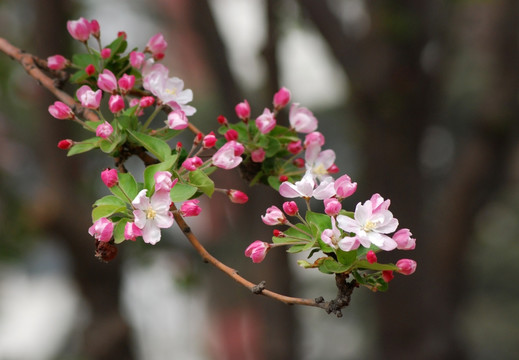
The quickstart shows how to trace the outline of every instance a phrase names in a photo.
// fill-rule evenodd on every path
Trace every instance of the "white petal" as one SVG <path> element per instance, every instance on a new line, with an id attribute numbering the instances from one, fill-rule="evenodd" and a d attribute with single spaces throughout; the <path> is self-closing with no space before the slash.
<path id="1" fill-rule="evenodd" d="M 154 245 L 155 244 L 161 239 L 161 232 L 159 228 L 152 222 L 154 221 L 148 221 L 145 226 L 142 230 L 143 234 L 142 235 L 144 242 Z"/>

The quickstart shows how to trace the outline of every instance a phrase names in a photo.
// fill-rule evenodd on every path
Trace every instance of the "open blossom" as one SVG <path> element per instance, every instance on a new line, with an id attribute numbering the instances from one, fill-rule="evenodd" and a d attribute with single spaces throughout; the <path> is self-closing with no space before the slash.
<path id="1" fill-rule="evenodd" d="M 49 69 L 54 70 L 61 70 L 65 68 L 67 64 L 67 62 L 66 58 L 61 55 L 55 55 L 47 58 L 47 65 Z"/>
<path id="2" fill-rule="evenodd" d="M 255 123 L 259 130 L 262 134 L 266 134 L 268 133 L 275 128 L 276 124 L 276 119 L 274 118 L 274 114 L 267 108 L 265 108 L 263 114 L 258 117 L 255 121 Z"/>
<path id="3" fill-rule="evenodd" d="M 229 141 L 220 148 L 212 157 L 212 161 L 214 166 L 228 170 L 237 167 L 243 160 L 241 156 L 240 156 L 243 152 L 243 145 L 235 141 Z"/>
<path id="4" fill-rule="evenodd" d="M 148 189 L 142 189 L 132 202 L 132 204 L 135 210 L 133 212 L 135 225 L 142 231 L 142 236 L 145 243 L 156 244 L 161 238 L 161 228 L 168 228 L 172 226 L 174 222 L 173 214 L 169 211 L 171 203 L 169 191 L 156 191 L 149 199 L 146 195 Z"/>
<path id="5" fill-rule="evenodd" d="M 303 107 L 299 107 L 299 104 L 295 103 L 291 107 L 289 113 L 289 122 L 292 128 L 296 131 L 302 133 L 310 133 L 316 130 L 318 125 L 318 121 L 317 120 L 311 111 Z"/>
<path id="6" fill-rule="evenodd" d="M 125 226 L 124 234 L 124 238 L 127 240 L 135 241 L 138 236 L 142 236 L 142 230 L 135 225 L 134 222 L 127 222 Z"/>
<path id="7" fill-rule="evenodd" d="M 312 173 L 312 175 L 320 179 L 328 174 L 328 169 L 335 163 L 336 156 L 334 151 L 329 149 L 327 150 L 321 151 L 321 147 L 317 144 L 312 144 L 306 147 L 305 156 L 305 163 L 306 169 Z"/>
<path id="8" fill-rule="evenodd" d="M 48 109 L 49 112 L 54 118 L 59 119 L 71 119 L 75 116 L 72 110 L 69 106 L 62 102 L 58 101 L 57 101 L 53 103 L 55 104 L 49 106 Z"/>
<path id="9" fill-rule="evenodd" d="M 129 56 L 131 66 L 137 69 L 140 69 L 144 63 L 145 59 L 145 57 L 144 53 L 135 51 L 132 51 Z"/>
<path id="10" fill-rule="evenodd" d="M 94 109 L 98 109 L 101 101 L 102 95 L 102 91 L 99 89 L 94 91 L 87 85 L 83 85 L 76 91 L 76 95 L 82 106 L 87 108 Z"/>
<path id="11" fill-rule="evenodd" d="M 91 25 L 89 21 L 82 17 L 80 19 L 67 21 L 67 29 L 71 36 L 75 39 L 84 42 L 88 40 L 91 34 Z"/>
<path id="12" fill-rule="evenodd" d="M 344 231 L 356 234 L 352 237 L 345 237 L 338 245 L 345 251 L 349 251 L 358 247 L 359 244 L 367 248 L 372 244 L 386 251 L 392 250 L 397 247 L 397 243 L 390 237 L 386 235 L 395 231 L 398 225 L 398 221 L 387 208 L 381 209 L 374 207 L 375 203 L 368 199 L 364 204 L 358 203 L 356 207 L 353 219 L 344 215 L 337 215 L 338 226 Z"/>
<path id="13" fill-rule="evenodd" d="M 156 34 L 150 38 L 146 46 L 146 49 L 150 51 L 153 55 L 155 57 L 159 58 L 163 57 L 168 45 L 163 36 L 161 33 Z"/>
<path id="14" fill-rule="evenodd" d="M 105 121 L 105 122 L 98 125 L 96 129 L 96 136 L 100 137 L 104 139 L 108 138 L 113 132 L 113 128 L 109 123 Z"/>
<path id="15" fill-rule="evenodd" d="M 336 221 L 334 217 L 331 217 L 331 221 L 332 227 L 331 229 L 325 229 L 321 234 L 321 240 L 326 244 L 335 249 L 339 248 L 338 247 L 338 244 L 341 239 L 341 233 L 337 227 L 336 225 Z"/>
<path id="16" fill-rule="evenodd" d="M 345 198 L 350 196 L 355 192 L 357 188 L 357 184 L 356 182 L 352 182 L 350 177 L 348 175 L 344 175 L 335 180 L 334 186 L 336 191 L 336 194 L 341 198 Z"/>
<path id="17" fill-rule="evenodd" d="M 111 94 L 112 93 L 116 91 L 118 86 L 117 79 L 113 73 L 109 70 L 108 69 L 104 69 L 102 73 L 98 76 L 97 84 L 99 88 L 106 92 Z"/>
<path id="18" fill-rule="evenodd" d="M 88 229 L 88 233 L 96 239 L 101 242 L 109 242 L 113 235 L 114 226 L 113 222 L 106 218 L 103 217 L 94 222 L 94 224 Z"/>
<path id="19" fill-rule="evenodd" d="M 198 204 L 200 200 L 194 199 L 192 200 L 188 200 L 183 203 L 180 209 L 180 213 L 185 217 L 197 216 L 201 213 L 202 209 Z"/>
<path id="20" fill-rule="evenodd" d="M 309 198 L 313 197 L 319 200 L 323 200 L 331 197 L 335 195 L 335 191 L 333 183 L 333 178 L 329 177 L 325 178 L 318 186 L 313 176 L 308 170 L 302 179 L 293 184 L 285 180 L 279 187 L 279 191 L 282 196 L 288 198 L 294 198 L 298 197 Z"/>
<path id="21" fill-rule="evenodd" d="M 412 238 L 411 239 L 412 234 L 409 229 L 405 228 L 399 230 L 392 236 L 393 240 L 397 243 L 397 249 L 404 250 L 411 250 L 415 249 L 416 243 L 416 239 Z"/>
<path id="22" fill-rule="evenodd" d="M 259 263 L 264 260 L 265 257 L 267 253 L 271 246 L 267 243 L 259 240 L 257 240 L 255 241 L 249 245 L 245 251 L 245 256 L 250 257 L 254 263 Z"/>
<path id="23" fill-rule="evenodd" d="M 286 219 L 284 214 L 279 208 L 275 206 L 272 206 L 267 209 L 266 214 L 261 216 L 262 221 L 267 225 L 277 225 L 286 223 Z"/>
<path id="24" fill-rule="evenodd" d="M 180 130 L 185 129 L 188 125 L 188 119 L 185 114 L 184 111 L 180 110 L 174 110 L 169 113 L 166 121 L 165 121 L 167 125 L 170 129 L 176 130 Z"/>

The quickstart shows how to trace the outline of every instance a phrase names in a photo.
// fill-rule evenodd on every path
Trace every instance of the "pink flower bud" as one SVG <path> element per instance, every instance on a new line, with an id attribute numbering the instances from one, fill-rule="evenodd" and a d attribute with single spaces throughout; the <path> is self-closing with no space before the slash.
<path id="1" fill-rule="evenodd" d="M 135 241 L 138 236 L 142 236 L 142 230 L 135 225 L 134 222 L 127 222 L 125 226 L 124 234 L 124 238 L 127 240 Z"/>
<path id="2" fill-rule="evenodd" d="M 118 31 L 117 36 L 118 37 L 122 37 L 125 41 L 127 38 L 127 33 L 124 31 Z"/>
<path id="3" fill-rule="evenodd" d="M 94 222 L 94 224 L 88 229 L 88 233 L 96 239 L 101 242 L 109 242 L 113 236 L 113 232 L 114 226 L 113 222 L 103 217 Z"/>
<path id="4" fill-rule="evenodd" d="M 299 212 L 297 204 L 293 201 L 288 201 L 283 203 L 283 209 L 286 214 L 290 216 L 294 216 Z"/>
<path id="5" fill-rule="evenodd" d="M 335 180 L 334 185 L 335 190 L 337 195 L 341 198 L 346 198 L 350 196 L 354 193 L 355 193 L 357 187 L 357 183 L 355 182 L 351 182 L 351 178 L 347 175 L 344 175 Z"/>
<path id="6" fill-rule="evenodd" d="M 117 89 L 117 79 L 113 73 L 109 70 L 105 68 L 101 74 L 100 73 L 97 82 L 98 87 L 104 91 L 108 93 L 114 93 Z"/>
<path id="7" fill-rule="evenodd" d="M 123 93 L 126 93 L 132 89 L 135 83 L 135 76 L 133 75 L 123 74 L 121 78 L 118 80 L 118 84 L 120 89 Z"/>
<path id="8" fill-rule="evenodd" d="M 102 95 L 102 91 L 100 90 L 93 91 L 88 85 L 83 85 L 77 90 L 76 95 L 82 106 L 92 109 L 98 109 L 101 101 Z"/>
<path id="9" fill-rule="evenodd" d="M 334 216 L 338 215 L 342 207 L 341 203 L 335 198 L 329 198 L 324 200 L 325 210 L 324 210 L 326 214 L 330 216 Z"/>
<path id="10" fill-rule="evenodd" d="M 233 129 L 229 129 L 224 135 L 225 139 L 228 141 L 238 140 L 239 135 L 237 131 Z"/>
<path id="11" fill-rule="evenodd" d="M 254 263 L 259 263 L 263 261 L 266 255 L 270 248 L 270 246 L 268 243 L 260 241 L 261 240 L 257 240 L 255 241 L 249 245 L 245 251 L 245 256 L 250 257 Z"/>
<path id="12" fill-rule="evenodd" d="M 98 125 L 96 129 L 96 136 L 106 139 L 107 138 L 113 133 L 113 128 L 108 122 L 104 122 L 104 123 Z"/>
<path id="13" fill-rule="evenodd" d="M 74 118 L 74 114 L 70 107 L 62 102 L 58 101 L 57 101 L 53 103 L 55 104 L 49 106 L 48 109 L 49 112 L 54 118 L 59 119 L 70 119 Z"/>
<path id="14" fill-rule="evenodd" d="M 389 270 L 383 270 L 382 273 L 382 277 L 385 282 L 389 283 L 394 277 L 393 271 Z"/>
<path id="15" fill-rule="evenodd" d="M 167 48 L 167 43 L 161 33 L 157 33 L 149 39 L 148 44 L 147 42 L 146 49 L 149 51 L 154 55 L 152 56 L 158 55 L 163 57 L 164 53 Z"/>
<path id="16" fill-rule="evenodd" d="M 398 272 L 404 275 L 410 275 L 414 273 L 416 269 L 417 265 L 417 264 L 414 260 L 408 259 L 401 259 L 397 261 L 396 265 L 399 269 Z"/>
<path id="17" fill-rule="evenodd" d="M 82 17 L 80 19 L 72 21 L 72 20 L 67 22 L 67 29 L 71 36 L 75 39 L 79 41 L 85 42 L 89 39 L 91 32 L 91 25 L 89 21 Z"/>
<path id="18" fill-rule="evenodd" d="M 167 126 L 171 129 L 176 130 L 180 130 L 185 129 L 188 125 L 188 119 L 185 114 L 184 111 L 180 110 L 174 110 L 168 114 L 168 117 L 166 121 Z"/>
<path id="19" fill-rule="evenodd" d="M 286 219 L 284 214 L 283 213 L 279 208 L 275 206 L 272 206 L 267 209 L 266 214 L 261 216 L 262 221 L 267 225 L 277 225 L 286 223 Z"/>
<path id="20" fill-rule="evenodd" d="M 66 139 L 59 141 L 57 147 L 63 150 L 67 150 L 71 148 L 74 144 L 75 143 L 73 140 L 69 139 Z"/>
<path id="21" fill-rule="evenodd" d="M 101 50 L 100 54 L 103 59 L 108 59 L 111 55 L 111 49 L 109 48 L 105 48 Z"/>
<path id="22" fill-rule="evenodd" d="M 240 103 L 235 106 L 235 110 L 236 114 L 240 119 L 245 120 L 249 118 L 251 113 L 250 105 L 249 104 L 247 100 L 244 100 L 244 101 Z"/>
<path id="23" fill-rule="evenodd" d="M 291 96 L 290 92 L 287 88 L 283 87 L 280 90 L 274 94 L 273 100 L 273 104 L 276 109 L 280 109 L 286 106 L 290 100 Z"/>
<path id="24" fill-rule="evenodd" d="M 286 181 L 288 181 L 288 176 L 284 175 L 280 175 L 278 179 L 281 183 L 282 183 Z"/>
<path id="25" fill-rule="evenodd" d="M 135 51 L 132 51 L 129 56 L 130 58 L 130 62 L 131 66 L 137 69 L 140 69 L 144 63 L 145 57 L 144 53 Z"/>
<path id="26" fill-rule="evenodd" d="M 189 171 L 194 171 L 203 164 L 203 160 L 197 156 L 193 156 L 195 157 L 188 158 L 182 163 L 182 167 Z"/>
<path id="27" fill-rule="evenodd" d="M 397 249 L 404 250 L 411 250 L 415 249 L 416 243 L 416 239 L 412 238 L 411 239 L 412 234 L 409 229 L 405 228 L 398 230 L 392 237 L 392 238 L 397 244 Z"/>
<path id="28" fill-rule="evenodd" d="M 326 170 L 328 174 L 335 174 L 339 172 L 340 170 L 337 166 L 336 164 L 333 164 Z"/>
<path id="29" fill-rule="evenodd" d="M 96 71 L 96 70 L 93 64 L 89 64 L 85 69 L 85 71 L 89 76 L 93 75 Z"/>
<path id="30" fill-rule="evenodd" d="M 297 140 L 299 141 L 290 142 L 287 146 L 287 149 L 290 153 L 295 155 L 299 153 L 303 150 L 303 148 L 301 144 L 301 140 Z"/>
<path id="31" fill-rule="evenodd" d="M 217 141 L 215 135 L 213 131 L 210 132 L 210 133 L 206 135 L 203 139 L 203 146 L 206 150 L 207 149 L 214 147 Z"/>
<path id="32" fill-rule="evenodd" d="M 238 166 L 243 160 L 241 156 L 244 150 L 243 145 L 234 141 L 229 141 L 220 148 L 212 157 L 212 161 L 214 166 L 227 170 L 232 169 Z"/>
<path id="33" fill-rule="evenodd" d="M 221 115 L 220 114 L 217 118 L 218 123 L 221 125 L 227 125 L 228 123 L 227 118 L 225 116 Z"/>
<path id="34" fill-rule="evenodd" d="M 107 168 L 101 172 L 101 178 L 103 182 L 106 186 L 110 188 L 114 186 L 118 183 L 118 174 L 116 169 L 111 169 Z"/>
<path id="35" fill-rule="evenodd" d="M 188 200 L 183 203 L 180 209 L 182 216 L 187 217 L 194 216 L 198 216 L 202 210 L 199 205 L 198 207 L 199 200 L 195 199 L 191 200 Z"/>
<path id="36" fill-rule="evenodd" d="M 287 236 L 281 231 L 277 229 L 274 229 L 273 232 L 273 236 L 276 237 L 280 237 L 282 238 Z"/>
<path id="37" fill-rule="evenodd" d="M 154 174 L 155 188 L 155 192 L 161 191 L 165 191 L 169 192 L 175 185 L 178 181 L 178 177 L 173 180 L 172 179 L 172 174 L 168 171 L 159 171 Z"/>
<path id="38" fill-rule="evenodd" d="M 199 132 L 200 133 L 197 133 L 193 141 L 193 145 L 196 146 L 198 146 L 202 141 L 204 136 L 203 133 Z"/>
<path id="39" fill-rule="evenodd" d="M 324 135 L 319 132 L 311 132 L 305 136 L 304 147 L 309 147 L 310 145 L 317 144 L 322 147 L 324 145 L 325 141 Z"/>
<path id="40" fill-rule="evenodd" d="M 373 250 L 369 250 L 366 255 L 366 260 L 371 264 L 377 262 L 377 257 L 374 251 Z"/>
<path id="41" fill-rule="evenodd" d="M 125 105 L 124 98 L 120 95 L 112 95 L 109 100 L 109 110 L 113 113 L 117 113 L 122 110 L 124 109 Z"/>
<path id="42" fill-rule="evenodd" d="M 153 105 L 155 101 L 155 98 L 151 96 L 145 96 L 141 98 L 139 104 L 141 108 L 146 108 Z"/>
<path id="43" fill-rule="evenodd" d="M 265 108 L 263 114 L 258 117 L 255 121 L 255 123 L 259 130 L 262 134 L 266 134 L 270 132 L 276 125 L 276 120 L 274 117 L 274 115 L 269 109 Z"/>
<path id="44" fill-rule="evenodd" d="M 293 160 L 293 164 L 298 168 L 304 168 L 305 166 L 305 160 L 301 158 L 297 158 Z"/>
<path id="45" fill-rule="evenodd" d="M 47 65 L 49 69 L 54 70 L 61 70 L 65 68 L 67 64 L 67 59 L 61 55 L 55 55 L 47 58 Z"/>
<path id="46" fill-rule="evenodd" d="M 94 19 L 90 21 L 91 33 L 94 37 L 99 38 L 100 36 L 100 26 L 97 20 L 95 19 Z"/>
<path id="47" fill-rule="evenodd" d="M 305 133 L 310 133 L 316 130 L 318 125 L 318 121 L 317 120 L 311 111 L 303 107 L 299 107 L 299 104 L 293 104 L 290 109 L 289 116 L 289 121 L 291 126 L 296 132 Z"/>
<path id="48" fill-rule="evenodd" d="M 251 152 L 251 158 L 253 162 L 260 163 L 264 161 L 265 159 L 265 151 L 263 148 L 259 148 L 254 150 Z"/>
<path id="49" fill-rule="evenodd" d="M 247 202 L 248 200 L 248 196 L 244 193 L 238 190 L 231 189 L 226 192 L 231 202 L 239 204 L 243 204 Z"/>

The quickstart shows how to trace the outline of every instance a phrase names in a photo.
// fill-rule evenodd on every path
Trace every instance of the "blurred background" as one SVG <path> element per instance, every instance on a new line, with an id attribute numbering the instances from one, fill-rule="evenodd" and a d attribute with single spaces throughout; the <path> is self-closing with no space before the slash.
<path id="1" fill-rule="evenodd" d="M 344 204 L 350 209 L 376 192 L 392 200 L 391 209 L 403 227 L 409 227 L 418 241 L 415 252 L 388 254 L 385 262 L 408 256 L 418 261 L 418 271 L 410 277 L 396 276 L 387 293 L 372 293 L 358 288 L 341 319 L 314 308 L 291 307 L 251 293 L 203 262 L 178 231 L 170 230 L 156 247 L 124 243 L 116 260 L 107 264 L 95 260 L 93 239 L 87 234 L 92 203 L 107 192 L 99 178 L 100 170 L 114 165 L 98 153 L 67 158 L 55 145 L 63 138 L 81 139 L 86 135 L 70 123 L 52 119 L 46 109 L 54 99 L 7 56 L 0 54 L 0 360 L 92 359 L 255 359 L 515 359 L 519 351 L 519 292 L 516 282 L 519 265 L 519 131 L 518 127 L 519 53 L 519 2 L 515 0 L 197 0 L 75 0 L 0 0 L 0 37 L 41 58 L 78 50 L 66 31 L 66 20 L 82 17 L 99 20 L 105 45 L 122 29 L 128 34 L 129 48 L 143 48 L 150 36 L 162 31 L 169 44 L 164 63 L 194 91 L 197 112 L 191 119 L 204 133 L 216 128 L 218 114 L 234 119 L 234 105 L 247 98 L 255 116 L 271 105 L 272 94 L 282 85 L 292 90 L 293 100 L 313 110 L 320 121 L 319 129 L 337 154 L 339 168 L 359 183 L 358 192 Z M 204 204 L 201 216 L 187 221 L 203 244 L 215 255 L 255 283 L 266 279 L 269 289 L 294 296 L 334 298 L 336 291 L 333 278 L 310 270 L 302 271 L 281 251 L 271 251 L 264 262 L 253 266 L 242 252 L 255 239 L 269 240 L 272 232 L 259 219 L 269 205 L 282 203 L 275 194 L 224 174 L 216 178 L 217 187 L 245 190 L 252 201 L 243 206 L 231 205 L 224 196 Z"/>

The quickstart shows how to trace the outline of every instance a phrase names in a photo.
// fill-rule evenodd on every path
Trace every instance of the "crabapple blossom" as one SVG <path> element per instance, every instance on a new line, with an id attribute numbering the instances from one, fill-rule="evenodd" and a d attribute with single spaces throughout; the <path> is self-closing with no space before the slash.
<path id="1" fill-rule="evenodd" d="M 82 106 L 87 108 L 94 109 L 98 109 L 101 101 L 102 95 L 102 91 L 99 89 L 94 91 L 87 85 L 83 85 L 76 91 L 76 95 Z"/>
<path id="2" fill-rule="evenodd" d="M 124 233 L 124 238 L 127 240 L 135 241 L 138 236 L 142 236 L 142 230 L 136 226 L 134 222 L 127 222 L 125 226 Z"/>
<path id="3" fill-rule="evenodd" d="M 174 110 L 169 113 L 166 122 L 167 126 L 171 129 L 176 130 L 180 130 L 185 129 L 188 125 L 188 118 L 187 118 L 185 113 L 181 110 Z"/>
<path id="4" fill-rule="evenodd" d="M 146 49 L 150 51 L 154 57 L 160 58 L 163 57 L 168 44 L 167 43 L 161 33 L 156 34 L 150 38 L 146 46 Z"/>
<path id="5" fill-rule="evenodd" d="M 239 103 L 235 106 L 235 110 L 236 114 L 240 119 L 244 120 L 249 118 L 251 113 L 251 109 L 249 104 L 247 100 L 243 100 L 245 101 Z"/>
<path id="6" fill-rule="evenodd" d="M 197 156 L 193 156 L 195 157 L 188 158 L 182 163 L 182 167 L 189 171 L 193 171 L 195 170 L 203 164 L 203 160 L 199 157 Z"/>
<path id="7" fill-rule="evenodd" d="M 201 208 L 198 204 L 200 200 L 194 199 L 192 200 L 188 200 L 183 203 L 180 209 L 180 213 L 185 217 L 197 216 L 201 213 L 202 209 Z"/>
<path id="8" fill-rule="evenodd" d="M 324 145 L 325 141 L 324 135 L 319 132 L 315 131 L 310 133 L 305 136 L 304 146 L 307 147 L 313 144 L 317 144 L 322 147 Z"/>
<path id="9" fill-rule="evenodd" d="M 377 257 L 374 251 L 373 250 L 369 250 L 366 254 L 366 260 L 371 264 L 377 262 Z"/>
<path id="10" fill-rule="evenodd" d="M 330 216 L 334 216 L 338 215 L 342 207 L 341 203 L 335 198 L 329 198 L 324 200 L 324 210 L 326 214 Z"/>
<path id="11" fill-rule="evenodd" d="M 327 170 L 327 173 L 330 174 L 334 174 L 339 172 L 340 170 L 337 166 L 336 164 L 332 164 Z"/>
<path id="12" fill-rule="evenodd" d="M 124 99 L 121 95 L 112 95 L 109 100 L 108 105 L 109 103 L 109 110 L 114 114 L 119 112 L 124 109 L 125 106 Z"/>
<path id="13" fill-rule="evenodd" d="M 228 123 L 228 121 L 226 117 L 222 115 L 219 115 L 217 118 L 217 122 L 221 125 L 227 125 Z"/>
<path id="14" fill-rule="evenodd" d="M 139 101 L 139 105 L 141 108 L 145 108 L 149 107 L 153 105 L 155 101 L 155 98 L 152 96 L 143 96 Z"/>
<path id="15" fill-rule="evenodd" d="M 254 263 L 259 263 L 263 261 L 266 256 L 267 253 L 271 246 L 267 243 L 259 240 L 255 241 L 249 245 L 245 251 L 245 256 L 250 257 Z"/>
<path id="16" fill-rule="evenodd" d="M 150 198 L 146 196 L 148 190 L 143 188 L 132 202 L 134 210 L 133 212 L 135 225 L 142 231 L 142 236 L 145 243 L 156 244 L 161 238 L 161 233 L 160 229 L 164 228 L 168 228 L 172 226 L 174 222 L 173 214 L 169 211 L 171 203 L 169 191 L 156 191 Z"/>
<path id="17" fill-rule="evenodd" d="M 230 189 L 231 190 L 227 190 L 226 194 L 227 194 L 231 202 L 235 203 L 242 204 L 246 203 L 248 200 L 248 196 L 244 193 L 238 190 Z"/>
<path id="18" fill-rule="evenodd" d="M 105 121 L 97 126 L 96 131 L 96 136 L 100 137 L 104 139 L 108 138 L 113 132 L 113 127 L 109 123 Z"/>
<path id="19" fill-rule="evenodd" d="M 337 196 L 341 198 L 346 198 L 350 196 L 355 192 L 357 188 L 357 184 L 356 182 L 352 182 L 350 177 L 348 175 L 344 175 L 335 180 L 335 181 L 334 185 Z"/>
<path id="20" fill-rule="evenodd" d="M 230 129 L 225 132 L 224 137 L 227 140 L 225 141 L 229 141 L 238 140 L 239 135 L 237 131 L 233 129 Z"/>
<path id="21" fill-rule="evenodd" d="M 117 84 L 117 79 L 113 73 L 109 70 L 108 69 L 104 69 L 102 73 L 98 76 L 97 84 L 99 88 L 106 92 L 111 94 L 113 93 L 117 90 L 118 82 Z"/>
<path id="22" fill-rule="evenodd" d="M 110 188 L 114 186 L 118 183 L 118 174 L 116 169 L 111 169 L 107 168 L 101 172 L 101 178 L 103 182 L 106 186 Z"/>
<path id="23" fill-rule="evenodd" d="M 54 70 L 61 70 L 65 68 L 67 64 L 67 59 L 61 55 L 55 55 L 47 58 L 47 65 L 49 69 Z"/>
<path id="24" fill-rule="evenodd" d="M 396 230 L 398 225 L 398 221 L 388 209 L 376 209 L 372 200 L 367 200 L 364 204 L 358 203 L 356 207 L 353 219 L 344 215 L 337 215 L 338 226 L 344 231 L 356 234 L 352 237 L 346 237 L 341 241 L 343 244 L 342 250 L 348 251 L 358 247 L 357 242 L 368 249 L 372 244 L 383 250 L 389 251 L 395 249 L 397 245 L 396 241 L 386 235 Z"/>
<path id="25" fill-rule="evenodd" d="M 297 140 L 297 141 L 290 142 L 287 146 L 287 150 L 292 154 L 294 154 L 294 155 L 299 153 L 303 150 L 303 146 L 301 144 L 301 140 Z"/>
<path id="26" fill-rule="evenodd" d="M 295 216 L 299 211 L 297 204 L 293 201 L 288 201 L 283 203 L 283 210 L 287 215 L 291 216 Z"/>
<path id="27" fill-rule="evenodd" d="M 135 83 L 135 76 L 133 75 L 124 74 L 120 77 L 118 81 L 118 85 L 120 89 L 123 93 L 126 93 L 132 89 Z"/>
<path id="28" fill-rule="evenodd" d="M 410 275 L 414 273 L 416 269 L 417 265 L 417 264 L 414 260 L 408 259 L 401 259 L 397 261 L 395 265 L 398 267 L 398 272 L 404 275 Z"/>
<path id="29" fill-rule="evenodd" d="M 331 167 L 334 163 L 336 158 L 335 152 L 330 149 L 321 151 L 321 147 L 317 144 L 312 144 L 306 147 L 305 156 L 305 163 L 307 171 L 310 171 L 316 178 L 321 178 L 327 175 L 328 173 L 327 169 Z"/>
<path id="30" fill-rule="evenodd" d="M 209 134 L 205 135 L 202 142 L 204 149 L 209 149 L 215 146 L 217 140 L 215 135 L 213 131 L 212 130 Z"/>
<path id="31" fill-rule="evenodd" d="M 276 125 L 276 119 L 274 118 L 274 114 L 267 108 L 265 108 L 263 114 L 258 117 L 255 121 L 255 123 L 259 130 L 262 134 L 266 134 L 270 132 Z"/>
<path id="32" fill-rule="evenodd" d="M 75 39 L 79 41 L 86 42 L 89 38 L 91 34 L 91 25 L 89 21 L 82 17 L 77 20 L 73 20 L 67 21 L 67 29 L 70 35 Z"/>
<path id="33" fill-rule="evenodd" d="M 325 229 L 321 234 L 321 240 L 326 244 L 335 249 L 339 248 L 338 247 L 338 244 L 341 239 L 341 233 L 337 227 L 336 225 L 336 221 L 334 217 L 331 217 L 331 222 L 332 228 L 330 229 Z"/>
<path id="34" fill-rule="evenodd" d="M 294 198 L 298 197 L 309 198 L 313 197 L 319 200 L 323 200 L 331 197 L 335 195 L 335 191 L 333 185 L 333 179 L 330 177 L 325 178 L 316 188 L 316 182 L 312 174 L 308 170 L 302 179 L 293 184 L 287 181 L 282 182 L 279 188 L 279 191 L 282 196 L 288 198 Z"/>
<path id="35" fill-rule="evenodd" d="M 88 229 L 88 233 L 96 239 L 101 242 L 109 242 L 113 235 L 114 226 L 113 222 L 106 218 L 102 217 L 94 222 L 94 224 Z"/>
<path id="36" fill-rule="evenodd" d="M 305 133 L 310 133 L 316 130 L 318 125 L 318 121 L 317 120 L 311 111 L 303 107 L 299 107 L 299 104 L 295 103 L 291 107 L 289 113 L 289 122 L 291 126 L 296 132 Z"/>
<path id="37" fill-rule="evenodd" d="M 94 19 L 90 21 L 90 27 L 91 33 L 94 37 L 99 38 L 100 36 L 100 27 L 99 22 L 95 19 Z"/>
<path id="38" fill-rule="evenodd" d="M 394 274 L 393 271 L 389 270 L 386 270 L 382 271 L 382 277 L 384 281 L 388 283 L 389 282 L 394 278 Z"/>
<path id="39" fill-rule="evenodd" d="M 101 50 L 100 54 L 103 59 L 108 59 L 111 55 L 111 49 L 109 48 L 105 48 Z"/>
<path id="40" fill-rule="evenodd" d="M 145 54 L 141 52 L 133 51 L 129 54 L 130 62 L 131 66 L 137 69 L 140 69 L 144 63 L 145 59 Z"/>
<path id="41" fill-rule="evenodd" d="M 74 144 L 75 143 L 73 140 L 69 139 L 65 139 L 58 142 L 57 147 L 63 150 L 67 150 L 71 148 Z"/>
<path id="42" fill-rule="evenodd" d="M 220 148 L 212 157 L 213 165 L 218 167 L 224 169 L 228 170 L 237 167 L 241 163 L 243 159 L 240 155 L 243 153 L 244 147 L 239 143 L 235 141 L 229 141 Z"/>
<path id="43" fill-rule="evenodd" d="M 292 163 L 298 168 L 303 168 L 305 167 L 305 163 L 304 159 L 300 158 L 295 158 L 297 159 L 294 159 Z"/>
<path id="44" fill-rule="evenodd" d="M 393 237 L 392 235 L 393 240 L 397 243 L 397 249 L 404 250 L 411 250 L 415 249 L 416 243 L 416 239 L 412 238 L 411 239 L 412 234 L 409 229 L 405 228 L 403 228 L 394 233 Z"/>
<path id="45" fill-rule="evenodd" d="M 155 190 L 156 192 L 161 191 L 165 191 L 169 192 L 175 185 L 178 181 L 178 177 L 172 180 L 172 174 L 168 171 L 157 171 L 154 175 L 155 186 Z"/>
<path id="46" fill-rule="evenodd" d="M 71 119 L 75 116 L 72 110 L 69 106 L 64 103 L 60 101 L 57 101 L 53 103 L 55 104 L 49 106 L 48 109 L 49 112 L 54 118 L 62 120 L 63 119 Z"/>
<path id="47" fill-rule="evenodd" d="M 96 71 L 96 70 L 93 64 L 90 64 L 86 66 L 85 70 L 86 74 L 90 76 L 94 74 Z"/>
<path id="48" fill-rule="evenodd" d="M 253 162 L 260 163 L 264 161 L 265 159 L 266 152 L 265 151 L 263 148 L 259 148 L 257 149 L 256 149 L 251 152 L 251 158 Z"/>
<path id="49" fill-rule="evenodd" d="M 266 214 L 261 216 L 262 221 L 267 225 L 274 225 L 285 224 L 287 221 L 284 214 L 283 213 L 279 208 L 275 206 L 271 206 L 266 210 Z"/>
<path id="50" fill-rule="evenodd" d="M 274 94 L 273 99 L 273 104 L 275 108 L 276 109 L 280 109 L 286 106 L 290 100 L 291 96 L 290 90 L 284 87 L 283 87 Z"/>

